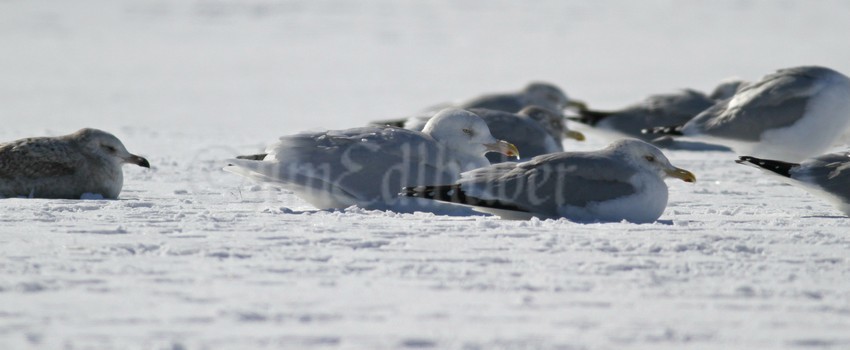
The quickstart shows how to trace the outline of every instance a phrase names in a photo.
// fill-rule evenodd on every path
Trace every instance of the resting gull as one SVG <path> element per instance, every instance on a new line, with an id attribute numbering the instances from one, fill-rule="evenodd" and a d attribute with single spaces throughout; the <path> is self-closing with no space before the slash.
<path id="1" fill-rule="evenodd" d="M 401 194 L 405 196 L 437 200 L 471 206 L 476 210 L 494 214 L 506 219 L 551 218 L 563 217 L 578 222 L 607 222 L 624 220 L 637 223 L 653 222 L 662 214 L 667 204 L 668 190 L 663 178 L 670 176 L 681 179 L 687 182 L 696 182 L 695 176 L 688 171 L 674 167 L 658 148 L 640 140 L 629 139 L 617 141 L 602 150 L 591 152 L 567 152 L 538 156 L 529 161 L 520 163 L 501 163 L 463 173 L 459 181 L 446 185 L 411 186 L 403 188 Z"/>
<path id="2" fill-rule="evenodd" d="M 615 111 L 603 111 L 587 109 L 581 109 L 577 111 L 578 116 L 570 116 L 569 120 L 592 127 L 594 131 L 616 138 L 629 137 L 641 139 L 660 147 L 679 149 L 704 150 L 728 150 L 728 148 L 695 142 L 674 141 L 670 136 L 662 136 L 641 132 L 645 129 L 661 125 L 682 125 L 702 112 L 722 100 L 732 97 L 738 89 L 744 86 L 745 82 L 738 78 L 727 78 L 720 82 L 715 88 L 710 95 L 693 89 L 684 89 L 677 92 L 651 95 L 639 102 Z"/>
<path id="3" fill-rule="evenodd" d="M 692 89 L 686 89 L 676 93 L 651 95 L 639 103 L 614 111 L 580 110 L 578 116 L 567 118 L 570 120 L 593 127 L 597 131 L 608 133 L 617 138 L 628 137 L 638 138 L 648 142 L 657 139 L 659 135 L 642 133 L 643 129 L 661 125 L 682 125 L 706 109 L 714 105 L 716 101 L 710 98 L 703 93 Z"/>
<path id="4" fill-rule="evenodd" d="M 578 141 L 585 141 L 583 133 L 567 129 L 563 116 L 548 109 L 535 106 L 531 106 L 523 109 L 516 114 L 488 109 L 474 108 L 469 110 L 483 118 L 494 137 L 505 140 L 514 144 L 522 151 L 522 161 L 540 155 L 559 152 L 563 152 L 563 141 L 565 137 Z M 492 163 L 497 163 L 509 161 L 509 157 L 496 153 L 487 154 L 488 159 Z"/>
<path id="5" fill-rule="evenodd" d="M 827 154 L 806 160 L 801 163 L 792 163 L 775 160 L 763 159 L 747 156 L 740 157 L 737 163 L 752 166 L 769 173 L 776 175 L 786 182 L 804 189 L 816 195 L 826 199 L 846 215 L 850 216 L 850 153 L 845 152 Z"/>
<path id="6" fill-rule="evenodd" d="M 850 79 L 844 75 L 831 69 L 814 66 L 807 66 L 780 70 L 738 90 L 733 97 L 717 103 L 683 125 L 655 128 L 646 132 L 684 136 L 695 140 L 723 145 L 732 148 L 737 154 L 790 161 L 799 161 L 825 152 L 843 135 L 850 125 Z"/>
<path id="7" fill-rule="evenodd" d="M 568 107 L 572 107 L 581 109 L 586 108 L 584 103 L 576 100 L 572 100 L 558 87 L 553 84 L 544 82 L 532 82 L 519 92 L 501 93 L 486 94 L 458 104 L 458 108 L 483 108 L 503 111 L 508 112 L 517 112 L 526 107 L 534 105 L 560 112 Z"/>
<path id="8" fill-rule="evenodd" d="M 441 209 L 449 206 L 436 206 L 428 201 L 398 198 L 398 190 L 403 186 L 455 181 L 462 172 L 490 164 L 483 154 L 492 151 L 500 152 L 510 156 L 518 156 L 517 148 L 511 144 L 494 138 L 481 118 L 470 112 L 459 109 L 446 109 L 436 114 L 420 132 L 393 127 L 367 127 L 335 131 L 304 133 L 282 137 L 279 142 L 268 147 L 265 154 L 245 156 L 230 161 L 225 170 L 259 181 L 274 183 L 294 192 L 298 196 L 319 209 L 340 209 L 355 205 L 365 209 L 390 210 L 401 212 L 428 211 L 445 214 Z"/>
<path id="9" fill-rule="evenodd" d="M 370 123 L 376 125 L 391 125 L 416 130 L 422 126 L 433 113 L 444 108 L 450 107 L 466 109 L 479 108 L 515 113 L 529 106 L 539 106 L 559 113 L 567 108 L 586 109 L 586 105 L 582 101 L 572 100 L 558 87 L 553 84 L 544 82 L 531 82 L 520 91 L 501 93 L 490 93 L 457 103 L 445 103 L 425 109 L 423 112 L 407 118 L 378 121 Z"/>
<path id="10" fill-rule="evenodd" d="M 120 140 L 110 133 L 95 129 L 85 128 L 71 134 L 57 137 L 43 137 L 27 138 L 0 144 L 0 197 L 58 198 L 71 199 L 79 199 L 85 195 L 98 195 L 104 198 L 113 199 L 117 198 L 123 186 L 123 176 L 122 165 L 129 163 L 150 169 L 150 164 L 146 159 L 128 152 Z"/>
<path id="11" fill-rule="evenodd" d="M 747 86 L 748 82 L 740 78 L 736 77 L 731 77 L 725 79 L 721 81 L 709 95 L 709 98 L 716 101 L 721 101 L 732 97 L 740 90 Z"/>
<path id="12" fill-rule="evenodd" d="M 522 151 L 523 157 L 530 158 L 539 155 L 563 151 L 563 141 L 565 137 L 582 142 L 585 138 L 582 133 L 568 129 L 562 114 L 537 106 L 529 106 L 516 113 L 480 108 L 467 109 L 479 116 L 486 122 L 491 134 L 495 137 L 512 143 Z M 412 118 L 405 125 L 406 129 L 421 131 L 429 118 Z M 510 160 L 510 158 L 502 154 L 493 153 L 486 155 L 492 164 Z"/>

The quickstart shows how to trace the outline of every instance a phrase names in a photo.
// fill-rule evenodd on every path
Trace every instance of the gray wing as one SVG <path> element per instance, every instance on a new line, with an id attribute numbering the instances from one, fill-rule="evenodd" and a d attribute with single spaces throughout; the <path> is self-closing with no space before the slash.
<path id="1" fill-rule="evenodd" d="M 716 103 L 701 92 L 689 89 L 685 89 L 678 93 L 668 94 L 659 94 L 648 97 L 644 103 L 647 113 L 654 115 L 658 118 L 671 118 L 668 125 L 676 125 L 675 122 L 684 120 L 685 121 L 689 120 Z"/>
<path id="2" fill-rule="evenodd" d="M 810 98 L 816 91 L 818 76 L 814 67 L 803 67 L 793 69 L 781 70 L 765 77 L 760 81 L 743 87 L 733 98 L 719 102 L 696 117 L 685 125 L 684 131 L 687 136 L 697 131 L 712 136 L 747 141 L 759 141 L 764 131 L 790 126 L 804 116 Z"/>
<path id="3" fill-rule="evenodd" d="M 850 153 L 844 152 L 823 155 L 801 163 L 799 167 L 791 170 L 791 178 L 809 184 L 814 185 L 846 201 L 850 201 Z"/>
<path id="4" fill-rule="evenodd" d="M 648 141 L 655 139 L 659 135 L 651 134 L 643 134 L 641 130 L 654 127 L 682 125 L 716 103 L 700 92 L 688 89 L 677 93 L 652 95 L 640 103 L 623 109 L 603 119 L 598 123 L 597 127 L 614 130 L 630 136 Z"/>
<path id="5" fill-rule="evenodd" d="M 529 212 L 558 217 L 558 209 L 566 205 L 583 207 L 591 203 L 609 200 L 635 194 L 636 190 L 628 180 L 637 172 L 627 165 L 603 153 L 597 154 L 563 152 L 561 153 L 539 156 L 528 162 L 516 164 L 506 163 L 478 169 L 464 173 L 459 183 L 467 195 L 486 200 L 497 200 L 505 204 L 512 205 Z"/>
<path id="6" fill-rule="evenodd" d="M 459 108 L 467 109 L 474 108 L 480 108 L 515 113 L 528 106 L 523 101 L 521 95 L 515 94 L 489 94 L 474 98 L 459 105 Z"/>
<path id="7" fill-rule="evenodd" d="M 366 201 L 395 198 L 402 187 L 438 183 L 450 183 L 456 180 L 460 170 L 447 165 L 448 153 L 430 137 L 418 132 L 392 127 L 366 127 L 362 128 L 316 133 L 304 133 L 280 138 L 279 142 L 268 149 L 269 154 L 264 161 L 234 160 L 233 164 L 257 173 L 260 180 L 293 185 L 316 190 L 341 191 L 359 200 Z"/>
<path id="8" fill-rule="evenodd" d="M 0 145 L 0 180 L 18 180 L 44 178 L 71 175 L 76 172 L 77 165 L 83 161 L 82 156 L 72 150 L 65 142 L 52 138 L 28 138 Z"/>
<path id="9" fill-rule="evenodd" d="M 741 89 L 749 83 L 740 79 L 735 78 L 724 81 L 717 85 L 713 91 L 709 94 L 709 98 L 716 101 L 721 101 L 733 97 L 737 91 Z"/>
<path id="10" fill-rule="evenodd" d="M 563 146 L 559 141 L 553 140 L 551 136 L 540 123 L 530 118 L 521 116 L 511 113 L 493 110 L 481 109 L 471 109 L 470 111 L 480 116 L 487 124 L 491 134 L 498 139 L 507 141 L 515 145 L 524 159 L 528 159 L 540 155 L 563 151 Z M 486 156 L 491 163 L 500 163 L 514 159 L 498 153 L 488 153 Z"/>

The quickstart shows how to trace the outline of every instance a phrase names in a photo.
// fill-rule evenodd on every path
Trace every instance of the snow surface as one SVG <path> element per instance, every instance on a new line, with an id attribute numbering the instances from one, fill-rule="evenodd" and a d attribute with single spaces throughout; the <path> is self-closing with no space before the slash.
<path id="1" fill-rule="evenodd" d="M 341 212 L 316 211 L 290 194 L 221 172 L 221 159 L 257 151 L 281 135 L 302 130 L 359 126 L 370 120 L 406 115 L 433 104 L 486 92 L 515 90 L 532 80 L 549 80 L 596 108 L 617 108 L 652 94 L 687 87 L 708 89 L 730 75 L 752 80 L 781 67 L 821 64 L 850 74 L 848 1 L 538 1 L 532 2 L 450 1 L 101 0 L 57 1 L 0 0 L 0 140 L 63 134 L 88 126 L 115 132 L 131 152 L 147 157 L 154 168 L 125 167 L 125 186 L 120 200 L 0 200 L 0 348 L 210 348 L 558 348 L 657 349 L 850 348 L 850 222 L 825 201 L 734 163 L 732 153 L 667 151 L 673 164 L 696 173 L 696 185 L 670 180 L 670 204 L 659 222 L 652 224 L 577 224 L 566 221 L 519 221 L 349 210 Z M 591 134 L 588 143 L 565 142 L 567 149 L 596 149 L 608 142 Z"/>

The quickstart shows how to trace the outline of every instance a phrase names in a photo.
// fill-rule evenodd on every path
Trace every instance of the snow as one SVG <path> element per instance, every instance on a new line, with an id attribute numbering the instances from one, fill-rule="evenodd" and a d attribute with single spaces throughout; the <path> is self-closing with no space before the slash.
<path id="1" fill-rule="evenodd" d="M 0 202 L 0 348 L 558 348 L 661 349 L 850 348 L 850 238 L 846 235 L 850 221 L 826 202 L 734 162 L 732 153 L 667 151 L 672 164 L 697 174 L 696 185 L 670 181 L 669 206 L 657 224 L 578 224 L 565 221 L 519 221 L 349 210 L 333 212 L 317 211 L 289 193 L 223 173 L 221 160 L 260 150 L 281 135 L 304 130 L 351 127 L 482 92 L 516 90 L 532 79 L 559 83 L 569 95 L 604 109 L 621 107 L 651 94 L 686 87 L 708 89 L 730 75 L 752 80 L 781 67 L 820 64 L 850 74 L 847 1 L 631 1 L 583 2 L 397 1 L 152 0 L 0 1 L 0 140 L 64 134 L 89 125 L 115 133 L 132 152 L 150 159 L 152 170 L 125 166 L 125 185 L 119 201 L 6 199 Z M 590 134 L 586 143 L 565 142 L 566 149 L 597 149 L 608 141 Z"/>

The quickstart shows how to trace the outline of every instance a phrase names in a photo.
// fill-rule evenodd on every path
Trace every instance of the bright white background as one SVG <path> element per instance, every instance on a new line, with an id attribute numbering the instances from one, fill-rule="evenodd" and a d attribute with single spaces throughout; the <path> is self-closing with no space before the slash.
<path id="1" fill-rule="evenodd" d="M 549 80 L 594 107 L 610 110 L 636 101 L 649 94 L 689 87 L 706 90 L 730 75 L 752 80 L 784 66 L 819 64 L 850 74 L 850 3 L 843 1 L 260 1 L 0 0 L 0 140 L 63 134 L 88 126 L 115 132 L 132 152 L 149 157 L 153 170 L 128 167 L 121 201 L 0 200 L 0 345 L 4 348 L 325 348 L 686 348 L 850 348 L 849 220 L 819 199 L 731 162 L 735 155 L 724 153 L 669 152 L 674 164 L 693 171 L 700 180 L 694 185 L 671 181 L 670 205 L 659 223 L 650 225 L 612 224 L 579 225 L 564 221 L 505 222 L 489 218 L 453 218 L 358 211 L 315 212 L 292 195 L 221 172 L 223 158 L 259 150 L 278 136 L 303 130 L 359 126 L 371 120 L 404 115 L 434 104 L 487 92 L 515 90 L 532 80 Z M 611 141 L 592 136 L 587 143 L 566 142 L 567 149 L 595 149 Z"/>

